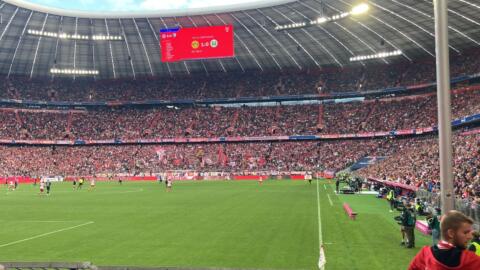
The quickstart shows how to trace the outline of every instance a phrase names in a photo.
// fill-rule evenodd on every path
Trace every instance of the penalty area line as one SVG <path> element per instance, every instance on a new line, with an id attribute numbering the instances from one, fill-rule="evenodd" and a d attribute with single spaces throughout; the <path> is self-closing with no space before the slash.
<path id="1" fill-rule="evenodd" d="M 69 230 L 84 226 L 89 225 L 94 223 L 95 222 L 91 221 L 82 224 L 65 228 L 57 230 L 51 232 L 45 233 L 31 237 L 19 240 L 4 244 L 0 245 L 0 248 L 16 244 L 39 238 L 53 234 Z"/>

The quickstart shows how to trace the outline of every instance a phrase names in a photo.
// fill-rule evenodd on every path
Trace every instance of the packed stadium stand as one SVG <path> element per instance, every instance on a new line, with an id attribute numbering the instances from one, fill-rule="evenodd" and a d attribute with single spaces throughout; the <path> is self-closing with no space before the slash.
<path id="1" fill-rule="evenodd" d="M 38 184 L 36 180 L 56 177 L 63 181 L 92 180 L 88 202 L 96 203 L 92 212 L 110 203 L 94 197 L 95 179 L 119 194 L 143 192 L 144 187 L 120 190 L 123 180 L 152 180 L 229 180 L 243 177 L 259 181 L 255 195 L 280 192 L 260 189 L 264 179 L 330 179 L 348 172 L 380 198 L 384 190 L 375 185 L 403 188 L 397 193 L 408 200 L 414 190 L 438 197 L 440 191 L 439 138 L 436 54 L 433 3 L 427 0 L 366 0 L 367 9 L 360 14 L 355 9 L 361 1 L 351 0 L 254 1 L 229 7 L 159 12 L 98 13 L 57 9 L 19 0 L 0 0 L 0 185 L 9 186 L 0 203 L 13 197 L 12 181 Z M 480 220 L 480 6 L 472 0 L 452 0 L 449 7 L 451 99 L 455 197 L 469 216 Z M 323 248 L 320 202 L 328 206 L 326 215 L 335 217 L 334 205 L 340 197 L 330 182 L 300 185 L 291 181 L 288 188 L 304 198 L 315 195 L 316 206 L 310 210 L 311 202 L 293 209 L 292 213 L 301 208 L 318 223 L 318 241 L 313 248 L 302 242 L 296 256 L 305 260 L 308 248 L 320 270 Z M 165 41 L 184 30 L 205 28 L 212 32 L 215 27 L 228 29 L 232 55 L 192 56 L 200 46 L 218 48 L 218 39 L 199 44 L 198 36 L 187 46 L 191 56 L 168 62 Z M 161 197 L 168 214 L 156 215 L 155 201 L 136 201 L 155 208 L 147 209 L 147 223 L 169 232 L 174 231 L 170 218 L 178 218 L 171 207 L 180 205 L 179 215 L 188 216 L 193 197 Z M 252 264 L 236 264 L 246 268 L 312 269 L 312 262 L 304 263 L 299 259 L 277 264 L 280 253 L 262 254 L 267 248 L 259 244 Z M 392 238 L 371 237 L 359 230 L 366 244 L 348 248 L 372 251 L 371 255 L 352 258 L 368 260 L 364 266 L 343 264 L 344 246 L 328 269 L 378 269 L 377 255 L 369 243 Z M 149 252 L 161 253 L 169 249 L 159 244 L 137 250 L 119 241 L 118 249 L 96 257 L 109 263 L 113 253 L 126 260 L 142 259 Z M 45 233 L 39 228 L 38 235 L 0 243 L 0 249 L 53 234 L 92 225 L 111 228 L 110 224 L 74 217 L 81 222 Z M 201 255 L 187 238 L 186 249 L 173 250 L 174 266 L 191 264 L 223 266 L 223 260 L 202 261 L 189 258 L 190 248 Z M 276 204 L 261 216 L 269 221 L 252 225 L 263 230 L 285 221 L 265 213 L 290 208 Z M 297 230 L 310 240 L 306 227 L 317 228 L 290 213 L 291 231 Z M 201 242 L 222 244 L 255 231 L 243 223 L 249 232 L 231 237 L 221 233 Z M 331 221 L 326 221 L 326 240 L 334 233 L 343 237 L 342 225 Z M 195 217 L 184 221 L 188 226 L 206 224 L 210 216 Z M 49 225 L 65 222 L 56 216 L 39 222 Z M 117 221 L 127 220 L 138 209 L 127 209 Z M 139 224 L 133 216 L 131 224 L 118 223 L 130 231 Z M 362 211 L 379 206 L 370 200 L 367 208 L 350 203 Z M 67 269 L 97 269 L 85 263 Z M 24 206 L 19 199 L 1 206 Z M 138 231 L 151 232 L 158 228 L 138 226 Z M 121 197 L 115 208 L 121 209 L 128 200 Z M 65 257 L 81 260 L 93 255 L 87 252 L 78 257 Z M 361 160 L 368 161 L 356 170 L 351 167 Z M 232 198 L 219 198 L 212 204 L 222 204 Z M 369 214 L 361 213 L 355 223 L 359 224 Z M 76 207 L 88 200 L 77 196 Z M 205 248 L 205 252 L 219 256 L 224 254 Z M 261 219 L 247 211 L 248 220 Z M 101 219 L 112 209 L 97 213 Z M 345 243 L 328 243 L 333 249 Z M 261 264 L 268 256 L 274 263 Z M 125 250 L 139 252 L 123 256 Z M 221 218 L 228 211 L 214 213 Z M 400 254 L 401 261 L 411 255 Z M 64 183 L 64 194 L 70 194 Z"/>

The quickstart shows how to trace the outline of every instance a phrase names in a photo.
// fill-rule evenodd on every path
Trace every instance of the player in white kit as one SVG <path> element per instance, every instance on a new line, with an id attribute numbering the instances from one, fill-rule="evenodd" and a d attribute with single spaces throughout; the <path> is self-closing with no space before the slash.
<path id="1" fill-rule="evenodd" d="M 45 193 L 43 193 L 45 188 L 45 184 L 43 180 L 40 181 L 40 185 L 39 188 L 40 186 L 40 191 L 39 195 L 43 195 Z"/>
<path id="2" fill-rule="evenodd" d="M 8 190 L 13 190 L 11 191 L 15 190 L 15 186 L 13 181 L 9 181 L 8 188 Z"/>
<path id="3" fill-rule="evenodd" d="M 90 186 L 89 190 L 93 190 L 95 187 L 95 180 L 96 179 L 92 178 L 90 180 Z"/>
<path id="4" fill-rule="evenodd" d="M 172 179 L 168 179 L 167 182 L 167 192 L 170 192 L 172 189 L 172 185 L 173 183 Z"/>

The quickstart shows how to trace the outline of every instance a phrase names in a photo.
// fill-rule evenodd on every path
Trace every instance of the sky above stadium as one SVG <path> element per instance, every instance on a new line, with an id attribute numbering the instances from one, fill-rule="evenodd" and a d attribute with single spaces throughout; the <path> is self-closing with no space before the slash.
<path id="1" fill-rule="evenodd" d="M 176 0 L 28 0 L 26 1 L 41 5 L 46 6 L 70 10 L 93 11 L 95 12 L 108 11 L 117 11 L 121 12 L 142 11 L 183 10 L 195 8 L 215 7 L 258 2 L 254 0 Z"/>

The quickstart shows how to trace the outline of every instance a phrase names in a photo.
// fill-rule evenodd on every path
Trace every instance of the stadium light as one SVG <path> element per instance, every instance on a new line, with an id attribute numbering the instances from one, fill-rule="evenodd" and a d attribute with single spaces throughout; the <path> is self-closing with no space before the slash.
<path id="1" fill-rule="evenodd" d="M 384 58 L 401 55 L 404 53 L 400 50 L 394 50 L 396 51 L 386 52 L 381 52 L 376 54 L 368 55 L 362 55 L 351 57 L 350 60 L 352 62 L 356 61 L 360 61 L 374 59 Z"/>
<path id="2" fill-rule="evenodd" d="M 369 5 L 365 3 L 361 3 L 353 7 L 350 13 L 352 15 L 357 15 L 365 13 L 369 10 Z"/>
<path id="3" fill-rule="evenodd" d="M 282 25 L 277 25 L 274 29 L 279 31 L 282 30 L 300 28 L 317 25 L 324 24 L 324 23 L 337 21 L 348 17 L 352 15 L 357 15 L 362 14 L 368 11 L 369 9 L 369 5 L 365 3 L 363 3 L 351 8 L 353 9 L 349 12 L 345 12 L 336 14 L 331 16 L 332 17 L 324 16 L 320 17 L 315 20 L 313 20 L 302 22 L 295 22 L 290 24 Z"/>
<path id="4" fill-rule="evenodd" d="M 79 40 L 95 40 L 118 41 L 123 39 L 123 37 L 119 35 L 91 35 L 93 36 L 76 34 L 61 33 L 44 31 L 40 31 L 31 29 L 28 29 L 27 32 L 28 34 L 38 36 L 48 37 L 64 39 Z"/>
<path id="5" fill-rule="evenodd" d="M 96 70 L 92 70 L 74 69 L 63 69 L 51 68 L 50 71 L 50 73 L 55 74 L 66 74 L 85 75 L 98 75 L 100 71 Z"/>

